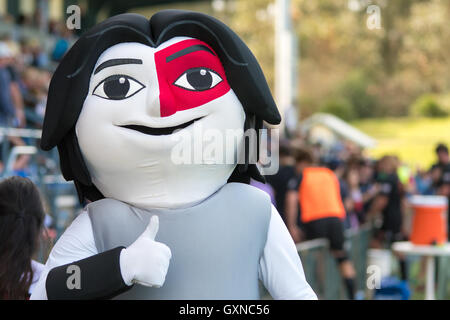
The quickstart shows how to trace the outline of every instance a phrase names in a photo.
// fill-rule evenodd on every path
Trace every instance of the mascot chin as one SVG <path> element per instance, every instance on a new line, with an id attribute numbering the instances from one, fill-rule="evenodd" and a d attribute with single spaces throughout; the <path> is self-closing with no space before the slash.
<path id="1" fill-rule="evenodd" d="M 109 18 L 82 35 L 62 60 L 51 81 L 41 143 L 43 150 L 58 148 L 62 172 L 65 178 L 73 181 L 84 209 L 55 244 L 46 264 L 46 268 L 31 298 L 38 299 L 259 299 L 259 280 L 275 299 L 317 299 L 306 280 L 296 248 L 282 220 L 265 193 L 247 184 L 250 179 L 263 180 L 255 164 L 248 161 L 251 155 L 245 150 L 245 161 L 214 161 L 206 156 L 200 161 L 178 161 L 176 150 L 196 156 L 196 146 L 206 143 L 204 137 L 195 133 L 197 129 L 223 136 L 234 131 L 235 144 L 225 143 L 222 151 L 233 159 L 238 158 L 244 139 L 245 130 L 260 130 L 263 122 L 279 124 L 280 117 L 261 69 L 249 49 L 236 34 L 221 22 L 207 15 L 188 11 L 166 10 L 153 15 L 150 20 L 135 14 L 123 14 Z M 72 283 L 69 278 L 76 270 L 80 278 Z"/>

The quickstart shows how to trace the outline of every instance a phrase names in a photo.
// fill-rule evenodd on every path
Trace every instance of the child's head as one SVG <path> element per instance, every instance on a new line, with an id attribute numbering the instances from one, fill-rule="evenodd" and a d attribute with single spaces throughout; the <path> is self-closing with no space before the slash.
<path id="1" fill-rule="evenodd" d="M 352 168 L 348 170 L 347 171 L 345 177 L 348 184 L 350 188 L 355 188 L 359 186 L 359 173 L 357 169 L 356 168 Z"/>
<path id="2" fill-rule="evenodd" d="M 306 148 L 299 148 L 295 150 L 296 169 L 298 173 L 301 173 L 305 168 L 313 165 L 314 161 L 313 156 L 310 150 Z"/>
<path id="3" fill-rule="evenodd" d="M 31 259 L 37 247 L 40 233 L 44 218 L 44 213 L 38 189 L 29 179 L 20 177 L 10 177 L 0 182 L 0 291 L 0 298 L 13 299 L 22 299 L 26 298 L 32 279 Z"/>

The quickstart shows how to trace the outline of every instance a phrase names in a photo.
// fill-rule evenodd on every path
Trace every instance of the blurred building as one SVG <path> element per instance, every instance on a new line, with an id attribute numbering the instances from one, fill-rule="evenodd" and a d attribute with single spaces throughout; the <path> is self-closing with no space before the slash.
<path id="1" fill-rule="evenodd" d="M 341 141 L 349 141 L 362 149 L 374 147 L 376 144 L 376 140 L 339 118 L 333 115 L 324 113 L 317 113 L 301 122 L 300 127 L 302 132 L 302 136 L 306 137 L 309 143 L 314 144 L 319 144 L 324 147 L 330 148 L 334 145 Z"/>

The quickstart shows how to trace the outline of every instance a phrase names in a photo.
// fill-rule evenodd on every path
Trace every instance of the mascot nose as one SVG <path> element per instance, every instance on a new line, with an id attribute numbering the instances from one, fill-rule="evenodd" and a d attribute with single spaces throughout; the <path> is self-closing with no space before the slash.
<path id="1" fill-rule="evenodd" d="M 172 94 L 165 92 L 160 92 L 156 94 L 151 94 L 148 98 L 147 108 L 147 112 L 150 116 L 155 117 L 166 117 L 176 113 L 176 102 Z M 166 90 L 161 90 L 164 91 Z"/>

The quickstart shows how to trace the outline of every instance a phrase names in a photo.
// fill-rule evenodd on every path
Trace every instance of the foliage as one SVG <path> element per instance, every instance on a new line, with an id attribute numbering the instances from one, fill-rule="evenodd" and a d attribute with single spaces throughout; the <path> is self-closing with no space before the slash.
<path id="1" fill-rule="evenodd" d="M 347 99 L 343 98 L 334 98 L 330 99 L 322 106 L 320 111 L 323 112 L 332 114 L 344 120 L 349 121 L 354 120 L 356 117 L 355 111 L 353 106 Z"/>
<path id="2" fill-rule="evenodd" d="M 365 74 L 357 72 L 359 73 L 352 73 L 340 88 L 340 91 L 343 97 L 345 97 L 350 102 L 353 107 L 354 115 L 359 118 L 364 118 L 371 117 L 377 115 L 376 103 L 376 99 L 374 95 L 370 93 L 370 80 Z"/>
<path id="3" fill-rule="evenodd" d="M 435 95 L 426 94 L 419 97 L 413 104 L 411 108 L 411 113 L 413 116 L 434 117 L 444 117 L 448 115 L 448 111 L 441 105 Z"/>

